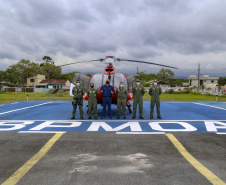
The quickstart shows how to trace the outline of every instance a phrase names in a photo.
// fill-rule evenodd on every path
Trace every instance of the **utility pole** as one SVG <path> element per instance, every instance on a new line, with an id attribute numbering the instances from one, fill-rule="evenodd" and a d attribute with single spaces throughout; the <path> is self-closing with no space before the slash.
<path id="1" fill-rule="evenodd" d="M 200 83 L 200 62 L 198 65 L 198 91 L 199 93 Z"/>
<path id="2" fill-rule="evenodd" d="M 137 75 L 138 77 L 139 70 L 138 66 L 137 69 Z"/>

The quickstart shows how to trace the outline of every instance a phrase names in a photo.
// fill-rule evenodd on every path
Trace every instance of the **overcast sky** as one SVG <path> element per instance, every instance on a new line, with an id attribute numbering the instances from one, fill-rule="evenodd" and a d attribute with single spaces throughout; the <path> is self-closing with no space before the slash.
<path id="1" fill-rule="evenodd" d="M 217 74 L 226 77 L 226 1 L 216 0 L 106 0 L 0 0 L 0 70 L 4 70 L 9 66 L 16 63 L 22 59 L 26 59 L 40 63 L 45 55 L 50 56 L 54 60 L 56 65 L 60 65 L 73 62 L 88 61 L 94 59 L 102 58 L 108 55 L 112 55 L 119 58 L 134 59 L 158 63 L 178 67 L 180 70 L 173 70 L 177 76 L 186 76 L 190 74 L 197 74 L 198 62 L 203 69 L 200 73 L 205 74 L 219 73 Z M 128 74 L 135 74 L 138 65 L 140 71 L 144 70 L 149 73 L 158 72 L 161 68 L 149 65 L 143 65 L 125 62 L 117 63 L 116 71 Z M 63 72 L 70 72 L 75 70 L 86 73 L 90 73 L 101 72 L 104 67 L 100 62 L 73 65 L 63 68 Z M 221 69 L 225 67 L 225 70 L 211 70 L 209 69 Z"/>

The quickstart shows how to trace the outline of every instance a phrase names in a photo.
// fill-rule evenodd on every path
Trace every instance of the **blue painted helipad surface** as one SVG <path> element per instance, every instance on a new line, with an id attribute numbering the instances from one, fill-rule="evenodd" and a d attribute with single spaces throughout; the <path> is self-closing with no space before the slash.
<path id="1" fill-rule="evenodd" d="M 33 101 L 29 102 L 25 102 L 3 105 L 0 106 L 0 131 L 3 132 L 48 132 L 110 132 L 137 134 L 137 133 L 144 134 L 174 132 L 215 132 L 221 134 L 226 134 L 226 102 L 161 102 L 161 111 L 162 119 L 158 119 L 155 111 L 154 119 L 150 119 L 150 103 L 145 101 L 143 105 L 144 111 L 144 120 L 140 119 L 139 118 L 137 109 L 137 119 L 132 119 L 132 113 L 131 115 L 127 109 L 127 119 L 116 119 L 117 113 L 117 109 L 116 105 L 112 105 L 112 111 L 113 119 L 106 118 L 101 120 L 102 109 L 101 105 L 98 105 L 98 119 L 96 120 L 92 119 L 88 121 L 87 108 L 87 102 L 84 102 L 84 120 L 80 120 L 79 113 L 79 109 L 77 109 L 76 118 L 75 120 L 70 120 L 71 116 L 72 108 L 71 102 L 65 101 Z"/>

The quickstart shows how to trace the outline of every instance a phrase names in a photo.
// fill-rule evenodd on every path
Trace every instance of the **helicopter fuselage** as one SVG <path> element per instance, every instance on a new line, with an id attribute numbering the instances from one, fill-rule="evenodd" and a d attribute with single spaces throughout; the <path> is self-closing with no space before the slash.
<path id="1" fill-rule="evenodd" d="M 103 99 L 101 91 L 100 93 L 100 88 L 104 85 L 107 79 L 111 80 L 110 81 L 110 85 L 112 85 L 116 93 L 117 88 L 119 88 L 120 81 L 124 83 L 124 86 L 127 90 L 127 101 L 129 100 L 133 100 L 134 98 L 133 94 L 129 91 L 128 82 L 126 75 L 120 73 L 116 73 L 115 71 L 115 67 L 113 65 L 109 65 L 107 66 L 106 66 L 103 73 L 94 74 L 90 79 L 89 84 L 92 83 L 94 83 L 94 87 L 98 90 L 97 103 L 99 104 L 103 104 Z M 112 104 L 117 104 L 117 95 L 115 92 L 112 96 Z M 88 96 L 84 96 L 83 98 L 84 100 L 88 100 Z"/>

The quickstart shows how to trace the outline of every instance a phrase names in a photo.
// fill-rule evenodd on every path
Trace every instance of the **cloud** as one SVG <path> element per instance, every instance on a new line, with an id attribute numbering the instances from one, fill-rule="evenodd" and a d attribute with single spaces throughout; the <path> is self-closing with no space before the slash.
<path id="1" fill-rule="evenodd" d="M 69 61 L 91 60 L 109 55 L 113 55 L 117 57 L 147 61 L 170 65 L 185 69 L 189 72 L 196 69 L 198 64 L 207 65 L 208 63 L 214 67 L 220 67 L 225 64 L 226 37 L 225 32 L 226 26 L 225 22 L 226 12 L 225 13 L 226 2 L 218 0 L 207 0 L 204 2 L 192 0 L 190 1 L 170 0 L 166 1 L 142 0 L 120 1 L 108 0 L 104 1 L 100 0 L 60 0 L 56 1 L 32 0 L 11 1 L 3 0 L 0 6 L 0 42 L 3 46 L 0 52 L 0 63 L 7 68 L 6 61 L 8 66 L 16 63 L 23 58 L 31 60 L 35 62 L 41 62 L 44 55 L 50 56 L 55 60 L 57 65 L 65 64 Z M 103 64 L 87 64 L 77 67 L 81 72 L 98 71 L 103 68 Z M 120 63 L 118 67 L 118 71 L 128 73 L 133 73 L 138 64 L 130 64 L 130 69 L 125 65 Z M 149 68 L 154 72 L 157 72 L 158 67 L 154 66 Z M 65 72 L 72 70 L 74 67 L 64 67 Z M 145 65 L 139 65 L 141 71 L 146 69 Z M 182 73 L 178 70 L 176 74 Z"/>

